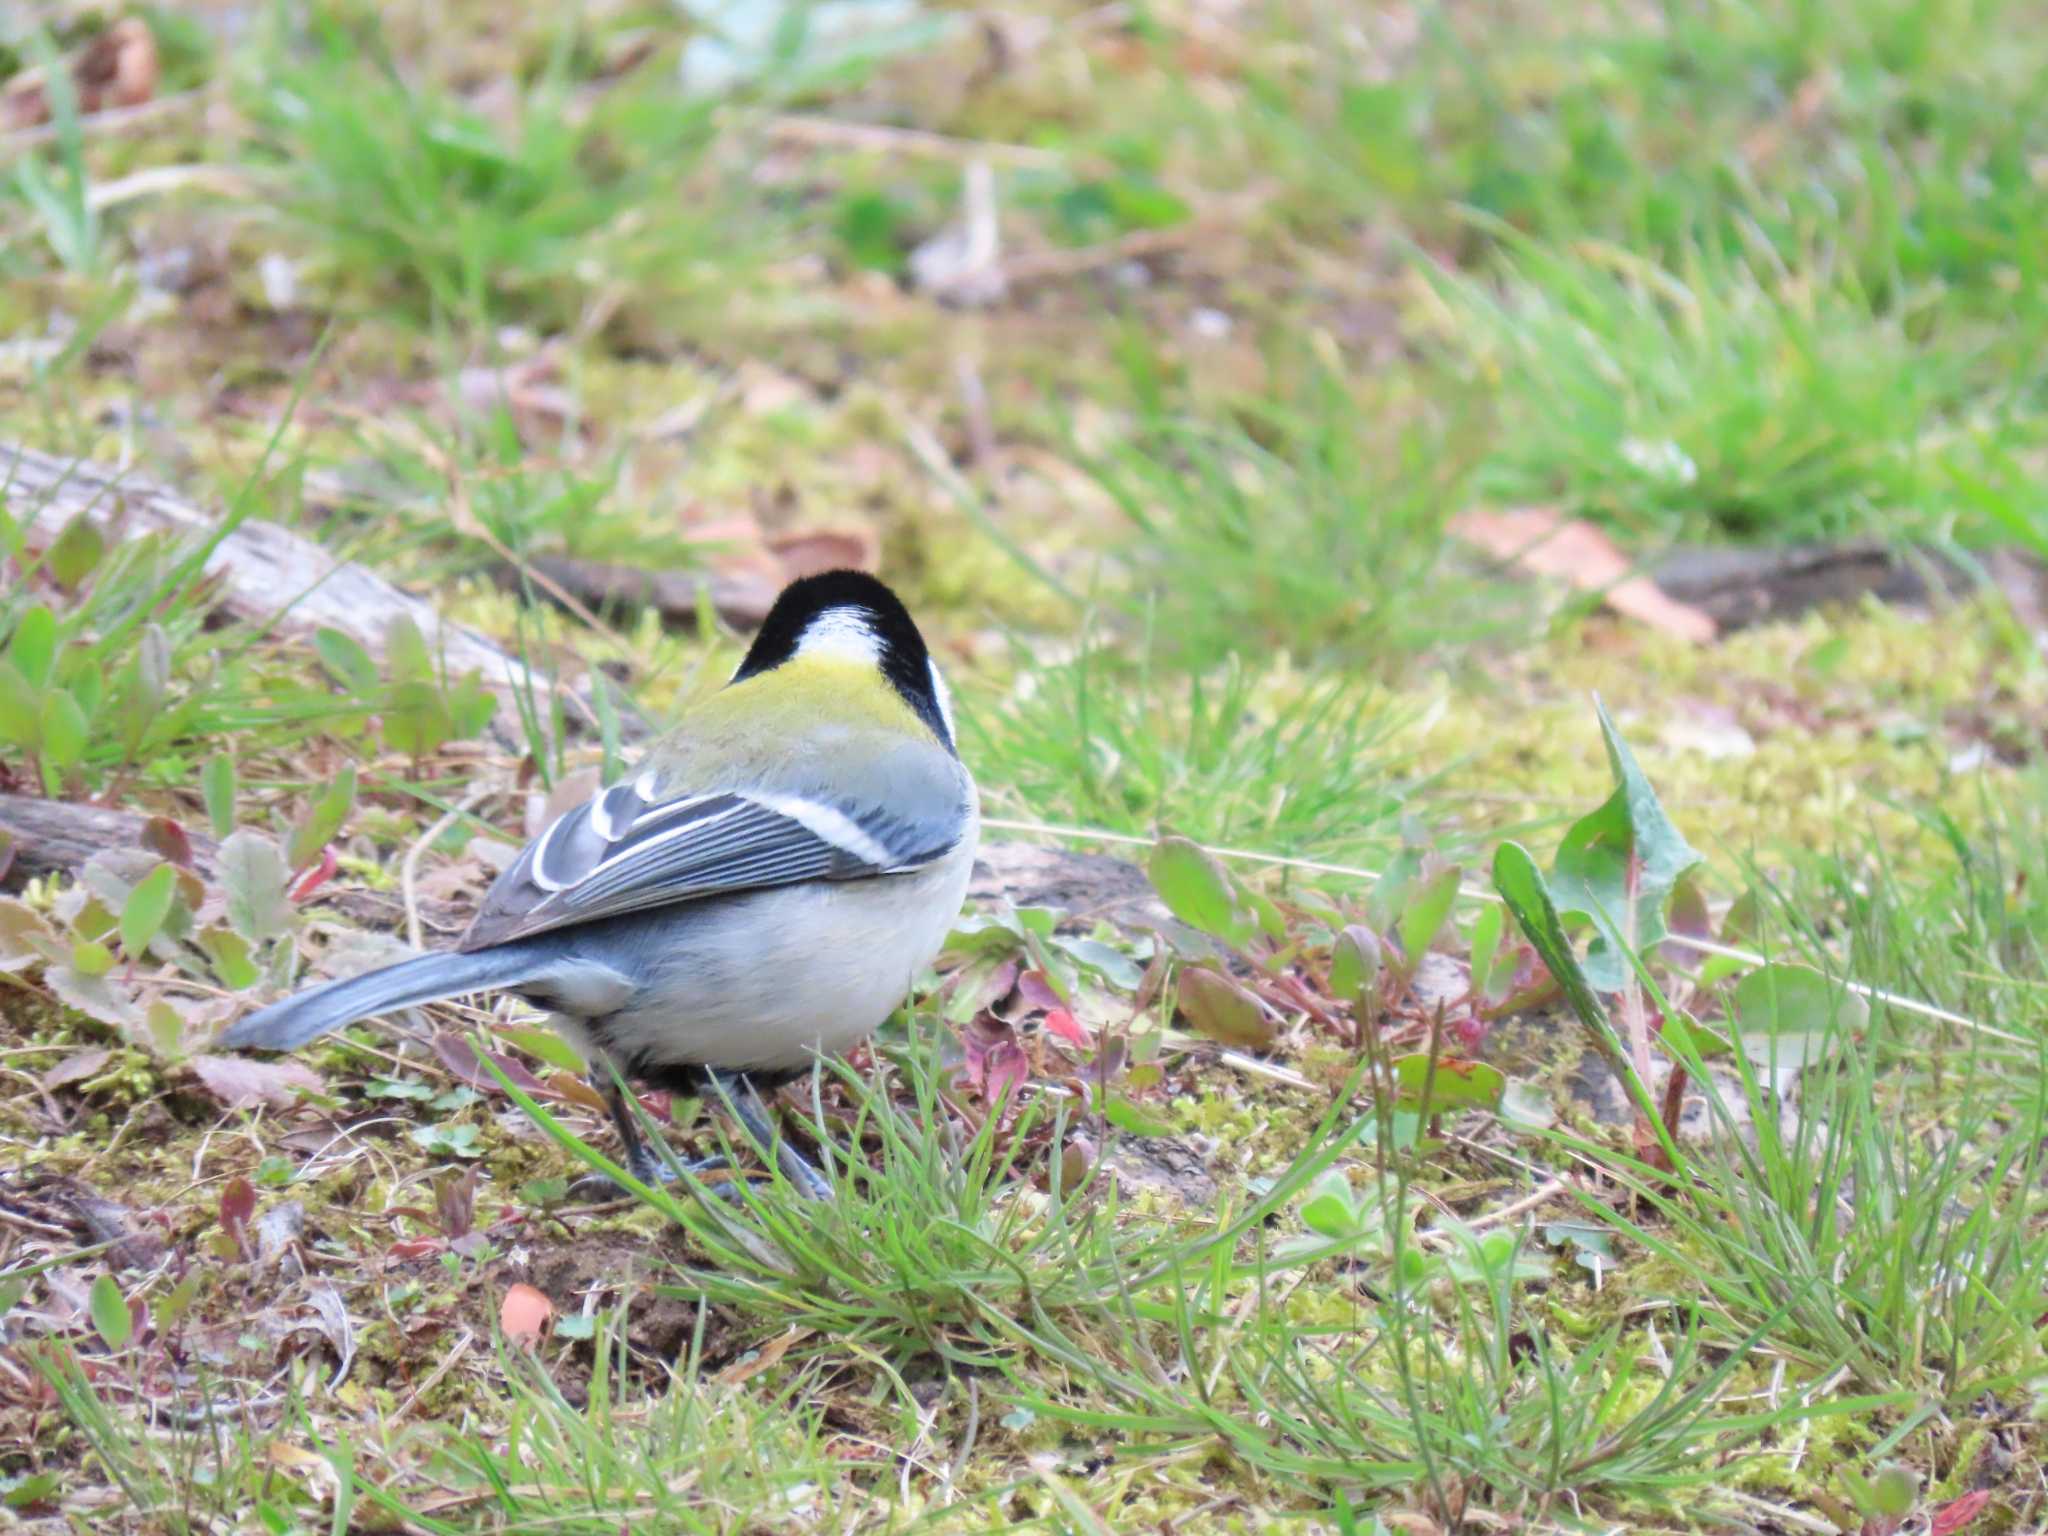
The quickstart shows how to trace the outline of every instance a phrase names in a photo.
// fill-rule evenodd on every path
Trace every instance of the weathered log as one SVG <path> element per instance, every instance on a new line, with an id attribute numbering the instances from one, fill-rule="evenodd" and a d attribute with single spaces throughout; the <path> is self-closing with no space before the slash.
<path id="1" fill-rule="evenodd" d="M 218 582 L 218 605 L 231 615 L 294 636 L 329 627 L 349 635 L 373 655 L 381 656 L 391 622 L 402 615 L 413 620 L 428 647 L 457 676 L 478 670 L 485 684 L 517 713 L 516 698 L 523 693 L 544 694 L 552 683 L 476 630 L 443 619 L 429 602 L 407 593 L 361 565 L 334 556 L 314 542 L 272 522 L 249 517 L 225 535 L 207 557 L 204 572 Z M 206 510 L 138 474 L 91 461 L 69 460 L 15 444 L 0 443 L 0 489 L 31 553 L 45 549 L 76 516 L 85 514 L 110 542 L 152 531 L 202 541 L 217 532 L 222 514 Z"/>

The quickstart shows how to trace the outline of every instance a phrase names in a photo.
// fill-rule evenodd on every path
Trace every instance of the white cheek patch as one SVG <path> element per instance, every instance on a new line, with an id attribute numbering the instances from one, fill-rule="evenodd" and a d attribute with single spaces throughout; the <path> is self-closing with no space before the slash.
<path id="1" fill-rule="evenodd" d="M 928 667 L 931 690 L 948 742 L 957 742 L 957 735 L 949 690 L 935 662 L 928 660 Z"/>
<path id="2" fill-rule="evenodd" d="M 857 607 L 840 607 L 822 611 L 806 625 L 797 643 L 795 654 L 802 656 L 824 656 L 871 666 L 879 666 L 882 658 L 882 643 L 865 614 Z"/>

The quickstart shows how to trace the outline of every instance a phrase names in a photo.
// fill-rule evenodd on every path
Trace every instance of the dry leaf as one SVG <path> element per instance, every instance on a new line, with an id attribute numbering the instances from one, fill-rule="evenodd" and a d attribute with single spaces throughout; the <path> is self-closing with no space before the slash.
<path id="1" fill-rule="evenodd" d="M 237 1057 L 203 1054 L 192 1057 L 188 1064 L 202 1086 L 230 1109 L 265 1104 L 275 1108 L 287 1108 L 299 1102 L 302 1093 L 322 1093 L 322 1079 L 308 1067 L 298 1062 L 266 1062 Z"/>
<path id="2" fill-rule="evenodd" d="M 139 106 L 155 97 L 161 71 L 154 37 L 145 21 L 130 16 L 90 40 L 66 62 L 72 74 L 77 110 L 86 115 L 109 109 Z M 51 110 L 44 71 L 35 68 L 15 76 L 0 93 L 0 127 L 16 131 L 35 127 L 50 120 Z"/>
<path id="3" fill-rule="evenodd" d="M 113 1053 L 108 1049 L 96 1049 L 80 1052 L 63 1059 L 42 1074 L 43 1086 L 53 1089 L 96 1076 L 111 1060 Z"/>
<path id="4" fill-rule="evenodd" d="M 793 1326 L 785 1332 L 761 1347 L 753 1356 L 736 1361 L 716 1373 L 714 1380 L 722 1386 L 736 1386 L 773 1367 L 794 1344 L 809 1336 L 814 1331 L 807 1327 Z"/>
<path id="5" fill-rule="evenodd" d="M 1494 556 L 1538 574 L 1560 578 L 1582 591 L 1600 592 L 1607 607 L 1660 631 L 1699 644 L 1712 642 L 1719 632 L 1714 619 L 1704 611 L 1671 598 L 1647 578 L 1631 574 L 1632 564 L 1596 526 L 1582 520 L 1566 519 L 1547 509 L 1531 508 L 1496 512 L 1468 512 L 1451 521 L 1453 534 Z"/>
<path id="6" fill-rule="evenodd" d="M 517 1343 L 538 1343 L 545 1335 L 554 1311 L 553 1304 L 546 1295 L 531 1285 L 521 1282 L 510 1286 L 501 1303 L 500 1324 L 506 1337 Z"/>

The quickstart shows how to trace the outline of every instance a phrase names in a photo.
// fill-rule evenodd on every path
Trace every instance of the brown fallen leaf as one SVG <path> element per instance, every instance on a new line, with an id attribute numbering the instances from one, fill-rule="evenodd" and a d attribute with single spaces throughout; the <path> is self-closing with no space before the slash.
<path id="1" fill-rule="evenodd" d="M 1203 1036 L 1228 1046 L 1251 1050 L 1263 1050 L 1271 1046 L 1277 1030 L 1267 1008 L 1257 996 L 1219 972 L 1191 966 L 1180 971 L 1177 1007 L 1191 1028 Z"/>
<path id="2" fill-rule="evenodd" d="M 1548 508 L 1526 508 L 1495 512 L 1469 511 L 1451 521 L 1453 534 L 1489 554 L 1537 574 L 1563 579 L 1579 590 L 1601 593 L 1606 606 L 1662 632 L 1699 644 L 1712 642 L 1719 632 L 1714 619 L 1704 611 L 1672 599 L 1649 579 L 1632 573 L 1631 561 L 1595 526 L 1582 520 L 1563 518 Z"/>
<path id="3" fill-rule="evenodd" d="M 78 113 L 88 115 L 108 109 L 138 106 L 155 96 L 161 70 L 154 37 L 144 20 L 126 17 L 89 41 L 66 62 L 71 74 Z M 16 131 L 34 127 L 51 120 L 51 107 L 45 71 L 33 68 L 17 75 L 0 90 L 0 127 Z"/>
<path id="4" fill-rule="evenodd" d="M 42 1073 L 43 1086 L 53 1089 L 82 1081 L 98 1074 L 112 1059 L 112 1050 L 102 1048 L 83 1051 L 67 1057 Z"/>
<path id="5" fill-rule="evenodd" d="M 547 1296 L 532 1285 L 522 1282 L 511 1285 L 501 1302 L 500 1325 L 506 1337 L 516 1343 L 536 1344 L 544 1337 L 554 1311 L 553 1304 Z"/>
<path id="6" fill-rule="evenodd" d="M 299 1102 L 302 1093 L 322 1093 L 324 1086 L 318 1074 L 298 1062 L 268 1062 L 202 1053 L 191 1058 L 187 1064 L 203 1088 L 229 1108 L 250 1107 L 260 1103 L 276 1108 L 287 1108 Z"/>
<path id="7" fill-rule="evenodd" d="M 815 1330 L 801 1326 L 792 1326 L 787 1331 L 766 1343 L 751 1357 L 736 1361 L 717 1372 L 713 1379 L 721 1386 L 737 1386 L 777 1364 L 792 1346 L 810 1335 Z"/>

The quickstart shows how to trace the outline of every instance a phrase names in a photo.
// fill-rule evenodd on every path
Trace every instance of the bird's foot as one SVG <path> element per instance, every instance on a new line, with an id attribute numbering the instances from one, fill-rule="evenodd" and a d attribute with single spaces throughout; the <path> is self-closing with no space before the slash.
<path id="1" fill-rule="evenodd" d="M 733 1178 L 718 1181 L 712 1187 L 727 1198 L 734 1198 L 734 1185 L 737 1178 L 729 1159 L 719 1155 L 673 1165 L 643 1148 L 634 1149 L 639 1155 L 628 1155 L 627 1172 L 642 1185 L 657 1187 L 677 1180 L 683 1171 L 699 1177 L 719 1173 L 734 1174 Z M 570 1196 L 585 1201 L 602 1201 L 633 1193 L 629 1186 L 606 1175 L 592 1174 L 575 1181 L 570 1188 Z"/>

